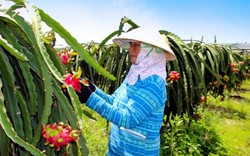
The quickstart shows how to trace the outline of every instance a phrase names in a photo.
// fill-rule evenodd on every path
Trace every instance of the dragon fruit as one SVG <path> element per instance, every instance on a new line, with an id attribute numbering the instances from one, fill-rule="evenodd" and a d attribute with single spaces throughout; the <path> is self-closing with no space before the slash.
<path id="1" fill-rule="evenodd" d="M 82 73 L 82 69 L 79 67 L 77 72 L 74 72 L 73 70 L 73 74 L 70 74 L 64 75 L 64 85 L 63 83 L 62 88 L 66 88 L 66 86 L 71 86 L 75 89 L 73 90 L 80 92 L 81 88 L 80 79 L 80 77 Z"/>
<path id="2" fill-rule="evenodd" d="M 240 65 L 234 62 L 231 63 L 229 63 L 229 66 L 234 73 L 238 73 L 239 72 L 239 68 L 237 67 Z M 240 66 L 244 64 L 244 62 L 242 62 L 241 61 Z"/>
<path id="3" fill-rule="evenodd" d="M 201 96 L 201 103 L 205 103 L 205 97 L 203 96 Z"/>
<path id="4" fill-rule="evenodd" d="M 72 129 L 70 126 L 63 123 L 59 123 L 59 124 L 54 123 L 54 124 L 43 125 L 42 128 L 42 135 L 46 142 L 46 143 L 44 144 L 49 145 L 52 147 L 56 147 L 58 152 L 62 146 L 66 146 L 67 145 L 72 141 L 78 141 L 80 134 L 80 132 L 76 130 L 72 130 Z"/>
<path id="5" fill-rule="evenodd" d="M 69 63 L 70 61 L 70 54 L 68 50 L 62 50 L 64 51 L 60 52 L 57 53 L 60 58 L 61 59 L 63 64 L 65 65 Z"/>
<path id="6" fill-rule="evenodd" d="M 63 89 L 67 88 L 65 87 L 67 86 L 71 86 L 73 87 L 75 91 L 81 92 L 82 85 L 89 86 L 89 80 L 86 78 L 81 78 L 82 71 L 83 70 L 79 67 L 77 72 L 74 72 L 73 70 L 73 74 L 70 74 L 64 75 L 64 84 L 62 86 Z"/>
<path id="7" fill-rule="evenodd" d="M 73 76 L 75 75 L 69 74 L 65 77 L 64 82 L 64 86 L 63 87 L 64 89 L 66 85 L 71 85 L 74 89 L 75 90 L 79 92 L 80 92 L 81 88 L 80 79 L 76 77 Z"/>
<path id="8" fill-rule="evenodd" d="M 177 71 L 172 71 L 169 75 L 168 81 L 169 79 L 170 83 L 173 83 L 173 81 L 177 81 L 179 79 L 180 75 Z"/>

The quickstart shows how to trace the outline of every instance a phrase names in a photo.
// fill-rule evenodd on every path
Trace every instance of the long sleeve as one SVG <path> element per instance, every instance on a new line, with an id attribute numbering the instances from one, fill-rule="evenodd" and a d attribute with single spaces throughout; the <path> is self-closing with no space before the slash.
<path id="1" fill-rule="evenodd" d="M 99 96 L 97 97 L 101 98 L 107 102 L 107 103 L 112 104 L 114 100 L 116 93 L 115 93 L 111 95 L 105 93 L 100 89 L 96 87 L 96 91 L 92 94 L 97 94 L 94 96 Z"/>
<path id="2" fill-rule="evenodd" d="M 124 84 L 118 90 L 115 94 L 117 96 L 110 96 L 105 94 L 98 90 L 92 94 L 86 104 L 87 106 L 96 111 L 102 116 L 116 125 L 120 127 L 131 128 L 135 127 L 137 125 L 155 110 L 157 110 L 159 107 L 162 108 L 164 99 L 163 93 L 165 88 L 163 88 L 165 85 L 164 81 L 156 76 L 152 76 L 141 81 L 133 87 L 128 86 Z"/>

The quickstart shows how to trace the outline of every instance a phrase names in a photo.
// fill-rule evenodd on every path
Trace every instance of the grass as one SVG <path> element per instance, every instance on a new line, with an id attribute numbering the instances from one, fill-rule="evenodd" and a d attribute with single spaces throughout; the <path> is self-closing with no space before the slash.
<path id="1" fill-rule="evenodd" d="M 204 116 L 211 119 L 212 124 L 221 138 L 224 145 L 228 152 L 228 156 L 250 156 L 250 95 L 250 81 L 243 84 L 242 89 L 236 93 L 230 93 L 224 101 L 221 101 L 221 97 L 214 98 L 210 97 L 208 99 L 208 108 L 205 112 Z"/>
<path id="2" fill-rule="evenodd" d="M 221 97 L 214 98 L 212 97 L 208 97 L 208 108 L 204 111 L 203 118 L 209 122 L 210 122 L 211 126 L 215 127 L 216 131 L 220 137 L 224 145 L 228 152 L 228 156 L 250 156 L 250 81 L 246 81 L 242 86 L 242 89 L 236 93 L 237 92 L 232 92 L 226 97 L 224 101 L 221 101 Z M 104 156 L 107 150 L 108 134 L 107 121 L 95 112 L 84 106 L 84 110 L 91 113 L 96 120 L 91 119 L 86 117 L 84 121 L 85 129 L 84 127 L 83 133 L 87 141 L 87 145 L 89 149 L 89 156 Z"/>
<path id="3" fill-rule="evenodd" d="M 107 150 L 108 134 L 109 132 L 107 126 L 107 120 L 103 118 L 98 114 L 92 110 L 85 106 L 84 108 L 83 106 L 84 111 L 88 112 L 96 119 L 92 119 L 86 116 L 85 115 L 84 122 L 85 123 L 84 125 L 83 134 L 87 142 L 87 144 L 89 151 L 89 156 L 105 156 Z"/>

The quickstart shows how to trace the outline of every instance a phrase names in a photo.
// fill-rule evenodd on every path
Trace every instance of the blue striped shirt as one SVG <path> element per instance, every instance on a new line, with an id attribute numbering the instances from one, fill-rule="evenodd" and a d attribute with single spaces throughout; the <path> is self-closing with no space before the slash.
<path id="1" fill-rule="evenodd" d="M 162 123 L 166 98 L 166 90 L 165 81 L 160 77 L 156 75 L 152 75 L 142 80 L 139 78 L 137 82 L 133 85 L 129 85 L 125 80 L 117 90 L 111 95 L 106 94 L 101 90 L 97 88 L 95 92 L 91 94 L 91 95 L 86 104 L 89 107 L 97 112 L 102 116 L 113 123 L 111 129 L 110 133 L 108 147 L 108 156 L 144 156 L 148 155 L 153 156 L 158 156 L 160 152 L 160 133 L 159 133 Z"/>

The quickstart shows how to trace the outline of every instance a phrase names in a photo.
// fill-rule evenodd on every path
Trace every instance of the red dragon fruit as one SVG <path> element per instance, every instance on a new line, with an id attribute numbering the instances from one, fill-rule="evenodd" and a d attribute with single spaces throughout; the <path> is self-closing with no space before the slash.
<path id="1" fill-rule="evenodd" d="M 201 96 L 201 103 L 205 103 L 205 97 L 203 96 Z"/>
<path id="2" fill-rule="evenodd" d="M 72 130 L 72 128 L 68 125 L 66 125 L 62 123 L 56 124 L 57 123 L 53 124 L 43 125 L 42 130 L 42 135 L 46 141 L 46 143 L 44 144 L 48 145 L 48 144 L 52 147 L 56 147 L 58 151 L 59 151 L 62 146 L 65 146 L 72 141 L 78 141 L 80 133 L 80 132 L 76 130 Z"/>
<path id="3" fill-rule="evenodd" d="M 70 54 L 68 50 L 62 50 L 64 51 L 60 52 L 57 53 L 60 58 L 61 59 L 63 64 L 65 65 L 69 63 L 70 61 Z"/>
<path id="4" fill-rule="evenodd" d="M 174 82 L 172 81 L 177 81 L 179 79 L 180 75 L 177 71 L 172 71 L 169 75 L 168 81 L 169 79 L 171 84 L 172 83 Z"/>
<path id="5" fill-rule="evenodd" d="M 81 81 L 80 78 L 82 73 L 82 69 L 79 67 L 77 71 L 78 72 L 73 71 L 73 74 L 70 74 L 64 75 L 64 85 L 63 83 L 62 88 L 66 88 L 66 86 L 71 86 L 75 89 L 73 90 L 80 92 L 81 88 L 81 83 L 80 85 Z"/>
<path id="6" fill-rule="evenodd" d="M 67 75 L 66 76 L 64 80 L 64 81 L 65 86 L 68 86 L 69 85 L 73 87 L 74 89 L 75 90 L 79 92 L 80 92 L 81 88 L 80 79 L 76 77 L 73 76 L 75 75 L 69 74 Z"/>

